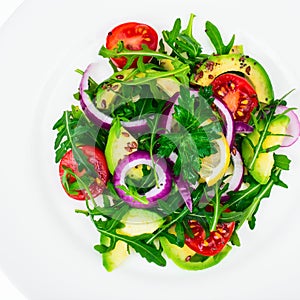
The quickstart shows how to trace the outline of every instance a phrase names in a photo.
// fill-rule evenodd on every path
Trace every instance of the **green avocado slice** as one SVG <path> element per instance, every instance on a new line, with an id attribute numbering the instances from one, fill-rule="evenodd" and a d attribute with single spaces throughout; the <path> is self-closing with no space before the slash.
<path id="1" fill-rule="evenodd" d="M 129 255 L 129 254 L 126 243 L 122 241 L 117 241 L 114 249 L 110 251 L 106 252 L 102 254 L 102 263 L 105 269 L 109 272 L 111 272 L 121 265 L 126 259 Z M 109 246 L 110 242 L 110 240 L 107 236 L 103 235 L 101 235 L 100 240 L 101 245 Z"/>
<path id="2" fill-rule="evenodd" d="M 253 166 L 249 171 L 255 180 L 261 184 L 266 184 L 270 178 L 272 169 L 274 164 L 274 159 L 273 152 L 269 151 L 271 152 L 260 153 L 255 160 Z M 289 117 L 285 115 L 280 115 L 273 120 L 270 124 L 268 130 L 272 135 L 268 135 L 264 140 L 262 146 L 265 150 L 278 145 L 279 146 L 281 145 L 289 123 L 290 121 Z M 245 164 L 248 168 L 253 160 L 254 152 L 253 145 L 254 147 L 258 144 L 260 137 L 260 133 L 257 129 L 253 129 L 255 130 L 246 137 L 242 143 L 242 156 Z M 263 128 L 265 124 L 263 120 L 259 124 L 258 129 Z"/>
<path id="3" fill-rule="evenodd" d="M 123 228 L 117 229 L 117 233 L 123 235 L 131 236 L 135 236 L 147 233 L 152 233 L 156 230 L 163 224 L 164 220 L 160 215 L 154 212 L 144 209 L 140 209 L 132 208 L 124 215 L 121 221 L 125 226 Z M 113 250 L 106 252 L 102 254 L 102 261 L 103 265 L 108 272 L 112 271 L 121 265 L 126 259 L 129 255 L 128 246 L 125 242 L 121 241 L 117 241 L 115 248 Z M 100 243 L 109 247 L 110 239 L 104 235 L 101 235 L 100 239 Z"/>
<path id="4" fill-rule="evenodd" d="M 127 155 L 131 153 L 136 151 L 138 146 L 138 141 L 121 125 L 119 120 L 115 121 L 110 129 L 105 150 L 105 155 L 107 162 L 108 168 L 111 174 L 114 174 L 115 169 L 121 159 L 122 159 Z"/>
<path id="5" fill-rule="evenodd" d="M 267 73 L 260 63 L 254 59 L 247 56 L 243 54 L 230 54 L 226 55 L 212 55 L 200 66 L 196 72 L 192 77 L 191 82 L 194 84 L 202 86 L 206 86 L 210 85 L 215 78 L 224 73 L 233 72 L 243 73 L 246 79 L 251 83 L 255 90 L 259 101 L 268 104 L 274 97 L 274 93 L 272 85 L 269 77 Z"/>
<path id="6" fill-rule="evenodd" d="M 193 261 L 193 257 L 197 256 L 196 252 L 195 252 L 185 245 L 182 248 L 170 243 L 165 237 L 160 237 L 160 242 L 164 251 L 168 258 L 172 260 L 177 266 L 185 270 L 190 270 L 194 271 L 206 269 L 214 266 L 224 259 L 230 251 L 231 251 L 232 247 L 228 245 L 225 246 L 221 252 L 214 256 L 209 257 L 203 261 Z"/>

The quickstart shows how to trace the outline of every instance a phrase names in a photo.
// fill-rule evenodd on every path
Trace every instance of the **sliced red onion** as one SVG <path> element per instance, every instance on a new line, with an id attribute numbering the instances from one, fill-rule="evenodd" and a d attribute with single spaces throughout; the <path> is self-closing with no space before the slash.
<path id="1" fill-rule="evenodd" d="M 82 77 L 79 87 L 80 99 L 80 103 L 83 110 L 87 117 L 96 125 L 105 129 L 109 129 L 113 119 L 103 113 L 97 109 L 95 105 L 93 104 L 88 95 L 85 91 L 88 90 L 89 86 L 89 79 L 94 72 L 96 67 L 96 64 L 90 64 L 86 69 Z"/>
<path id="2" fill-rule="evenodd" d="M 252 132 L 253 132 L 254 128 L 250 125 L 247 123 L 240 121 L 235 121 L 235 132 L 238 133 L 243 133 L 248 134 Z"/>
<path id="3" fill-rule="evenodd" d="M 174 180 L 178 188 L 178 190 L 186 205 L 188 209 L 192 212 L 192 201 L 190 189 L 190 185 L 185 181 L 181 175 L 177 176 L 174 176 Z M 178 155 L 175 153 L 173 151 L 169 157 L 169 159 L 173 164 L 176 162 Z"/>
<path id="4" fill-rule="evenodd" d="M 113 119 L 109 116 L 100 111 L 91 100 L 89 96 L 85 91 L 88 90 L 89 86 L 88 82 L 90 77 L 94 74 L 97 68 L 97 64 L 94 63 L 89 65 L 85 71 L 82 77 L 79 88 L 79 92 L 81 97 L 80 102 L 82 108 L 86 116 L 96 125 L 107 130 L 110 128 Z M 122 126 L 126 128 L 129 131 L 133 133 L 143 133 L 148 131 L 149 129 L 146 118 L 142 119 L 125 122 L 121 122 Z"/>
<path id="5" fill-rule="evenodd" d="M 225 124 L 225 133 L 226 139 L 229 145 L 229 146 L 231 150 L 233 145 L 235 134 L 235 127 L 232 114 L 224 102 L 218 99 L 215 99 L 213 103 L 215 104 L 218 109 L 220 114 L 224 120 Z"/>
<path id="6" fill-rule="evenodd" d="M 128 203 L 130 206 L 138 208 L 147 208 L 155 206 L 158 200 L 164 200 L 170 192 L 172 187 L 172 179 L 171 172 L 167 164 L 166 160 L 159 158 L 155 155 L 153 157 L 153 162 L 149 153 L 145 151 L 137 151 L 126 156 L 119 163 L 114 174 L 113 182 L 117 192 L 121 199 Z M 117 187 L 120 186 L 126 186 L 125 179 L 128 171 L 138 165 L 147 165 L 155 169 L 155 171 L 158 177 L 158 186 L 154 187 L 142 196 L 145 196 L 149 202 L 148 204 L 144 204 L 135 200 L 132 196 L 127 195 L 126 192 Z"/>
<path id="7" fill-rule="evenodd" d="M 291 110 L 289 112 L 288 110 L 289 108 L 285 106 L 278 106 L 276 109 L 275 114 L 280 114 L 285 113 L 290 119 L 290 120 L 286 133 L 288 136 L 284 137 L 281 147 L 288 147 L 292 145 L 297 141 L 300 134 L 300 122 L 298 117 L 295 112 Z"/>
<path id="8" fill-rule="evenodd" d="M 231 158 L 233 166 L 233 172 L 229 180 L 229 185 L 227 191 L 222 195 L 221 200 L 226 202 L 229 198 L 228 192 L 235 191 L 239 190 L 243 181 L 244 172 L 244 168 L 242 158 L 238 150 L 234 147 L 233 148 L 231 154 Z"/>

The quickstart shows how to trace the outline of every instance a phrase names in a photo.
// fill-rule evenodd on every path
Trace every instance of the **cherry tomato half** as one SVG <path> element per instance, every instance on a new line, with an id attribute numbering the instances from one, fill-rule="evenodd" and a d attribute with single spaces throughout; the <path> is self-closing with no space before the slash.
<path id="1" fill-rule="evenodd" d="M 249 82 L 244 78 L 240 76 L 230 73 L 226 73 L 219 76 L 212 82 L 212 86 L 214 97 L 223 101 L 224 101 L 229 109 L 233 114 L 234 119 L 239 121 L 248 122 L 250 119 L 251 115 L 250 115 L 254 108 L 258 106 L 258 101 L 256 92 Z"/>
<path id="2" fill-rule="evenodd" d="M 219 253 L 225 246 L 229 240 L 233 232 L 235 226 L 235 222 L 225 223 L 220 223 L 216 226 L 216 230 L 211 232 L 207 238 L 204 230 L 202 226 L 198 222 L 194 220 L 190 220 L 189 225 L 194 235 L 193 238 L 186 235 L 185 240 L 185 244 L 194 251 L 204 256 L 213 256 Z"/>
<path id="3" fill-rule="evenodd" d="M 88 159 L 89 162 L 93 165 L 98 177 L 92 179 L 92 183 L 89 185 L 89 189 L 93 197 L 96 197 L 103 192 L 104 189 L 108 180 L 109 174 L 107 165 L 105 157 L 101 150 L 92 146 L 87 145 L 78 147 L 80 148 Z M 64 174 L 64 170 L 63 167 L 70 168 L 77 176 L 82 177 L 86 172 L 85 170 L 79 171 L 78 169 L 78 165 L 74 158 L 72 150 L 69 150 L 63 157 L 60 162 L 59 169 L 59 173 L 62 183 L 62 178 Z M 85 190 L 77 189 L 74 193 L 70 194 L 66 189 L 64 185 L 62 184 L 67 194 L 72 198 L 78 200 L 84 200 L 88 198 L 88 194 Z M 73 184 L 77 181 L 74 177 L 75 176 L 67 175 L 67 179 L 69 184 Z"/>
<path id="4" fill-rule="evenodd" d="M 111 50 L 118 47 L 118 42 L 121 41 L 124 43 L 124 47 L 129 50 L 141 50 L 143 44 L 148 46 L 148 48 L 152 50 L 156 50 L 158 43 L 158 36 L 155 30 L 151 27 L 145 24 L 134 22 L 129 22 L 120 25 L 116 27 L 108 33 L 106 40 L 106 47 Z M 122 69 L 126 64 L 127 60 L 124 56 L 119 58 L 111 58 L 112 61 L 117 67 Z M 143 60 L 146 64 L 152 57 L 144 57 Z M 136 61 L 130 67 L 136 67 Z"/>

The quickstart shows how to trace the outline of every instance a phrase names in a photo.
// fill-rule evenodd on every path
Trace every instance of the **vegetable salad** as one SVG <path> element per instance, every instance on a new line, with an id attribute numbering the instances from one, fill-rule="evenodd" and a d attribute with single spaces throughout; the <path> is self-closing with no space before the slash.
<path id="1" fill-rule="evenodd" d="M 235 34 L 228 43 L 224 42 L 218 28 L 208 20 L 205 25 L 205 31 L 212 46 L 211 53 L 204 53 L 201 43 L 193 36 L 193 24 L 195 15 L 191 14 L 187 27 L 183 29 L 181 19 L 177 18 L 171 30 L 165 30 L 159 35 L 150 25 L 134 22 L 120 24 L 108 32 L 105 45 L 100 48 L 99 61 L 106 59 L 112 68 L 112 75 L 101 82 L 95 82 L 95 74 L 101 74 L 101 63 L 91 63 L 84 71 L 76 70 L 81 78 L 71 109 L 65 111 L 52 128 L 58 133 L 54 145 L 61 184 L 67 195 L 75 200 L 85 202 L 85 208 L 76 209 L 76 213 L 89 218 L 100 236 L 95 248 L 102 256 L 103 265 L 108 271 L 112 271 L 125 261 L 127 256 L 135 252 L 148 261 L 159 266 L 166 266 L 168 258 L 181 268 L 189 270 L 202 270 L 216 265 L 229 253 L 233 246 L 240 246 L 239 229 L 243 226 L 255 227 L 257 212 L 263 199 L 270 197 L 272 189 L 275 185 L 288 188 L 281 177 L 282 173 L 289 170 L 290 162 L 288 157 L 278 152 L 281 147 L 289 147 L 296 142 L 300 133 L 299 121 L 294 108 L 289 107 L 287 101 L 290 92 L 279 98 L 275 96 L 269 76 L 262 64 L 245 53 L 242 45 L 235 45 Z"/>

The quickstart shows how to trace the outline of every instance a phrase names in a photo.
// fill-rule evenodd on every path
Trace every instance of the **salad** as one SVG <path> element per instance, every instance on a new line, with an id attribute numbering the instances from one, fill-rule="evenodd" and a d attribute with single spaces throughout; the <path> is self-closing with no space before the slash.
<path id="1" fill-rule="evenodd" d="M 151 26 L 133 21 L 116 26 L 107 34 L 106 43 L 99 51 L 102 60 L 107 59 L 112 68 L 112 75 L 99 81 L 95 79 L 102 74 L 101 63 L 91 63 L 84 71 L 76 70 L 81 76 L 78 90 L 74 95 L 74 105 L 63 113 L 53 127 L 57 134 L 54 146 L 62 187 L 68 196 L 85 204 L 83 208 L 76 209 L 76 213 L 89 218 L 100 236 L 95 248 L 102 256 L 103 265 L 108 272 L 116 269 L 132 253 L 137 253 L 149 262 L 161 266 L 166 266 L 168 258 L 181 268 L 188 270 L 202 270 L 218 264 L 236 246 L 241 246 L 238 234 L 242 225 L 254 229 L 256 222 L 256 214 L 263 199 L 270 197 L 273 186 L 288 187 L 281 177 L 282 172 L 290 170 L 290 159 L 279 150 L 296 142 L 300 133 L 300 124 L 294 108 L 288 106 L 287 101 L 290 92 L 279 98 L 275 97 L 271 81 L 264 67 L 255 59 L 248 56 L 241 45 L 235 45 L 235 34 L 228 43 L 224 43 L 220 32 L 214 24 L 206 21 L 205 32 L 212 45 L 211 53 L 204 53 L 202 45 L 193 35 L 193 24 L 195 15 L 191 14 L 187 27 L 183 29 L 181 19 L 176 19 L 172 29 L 162 31 L 161 37 Z"/>

